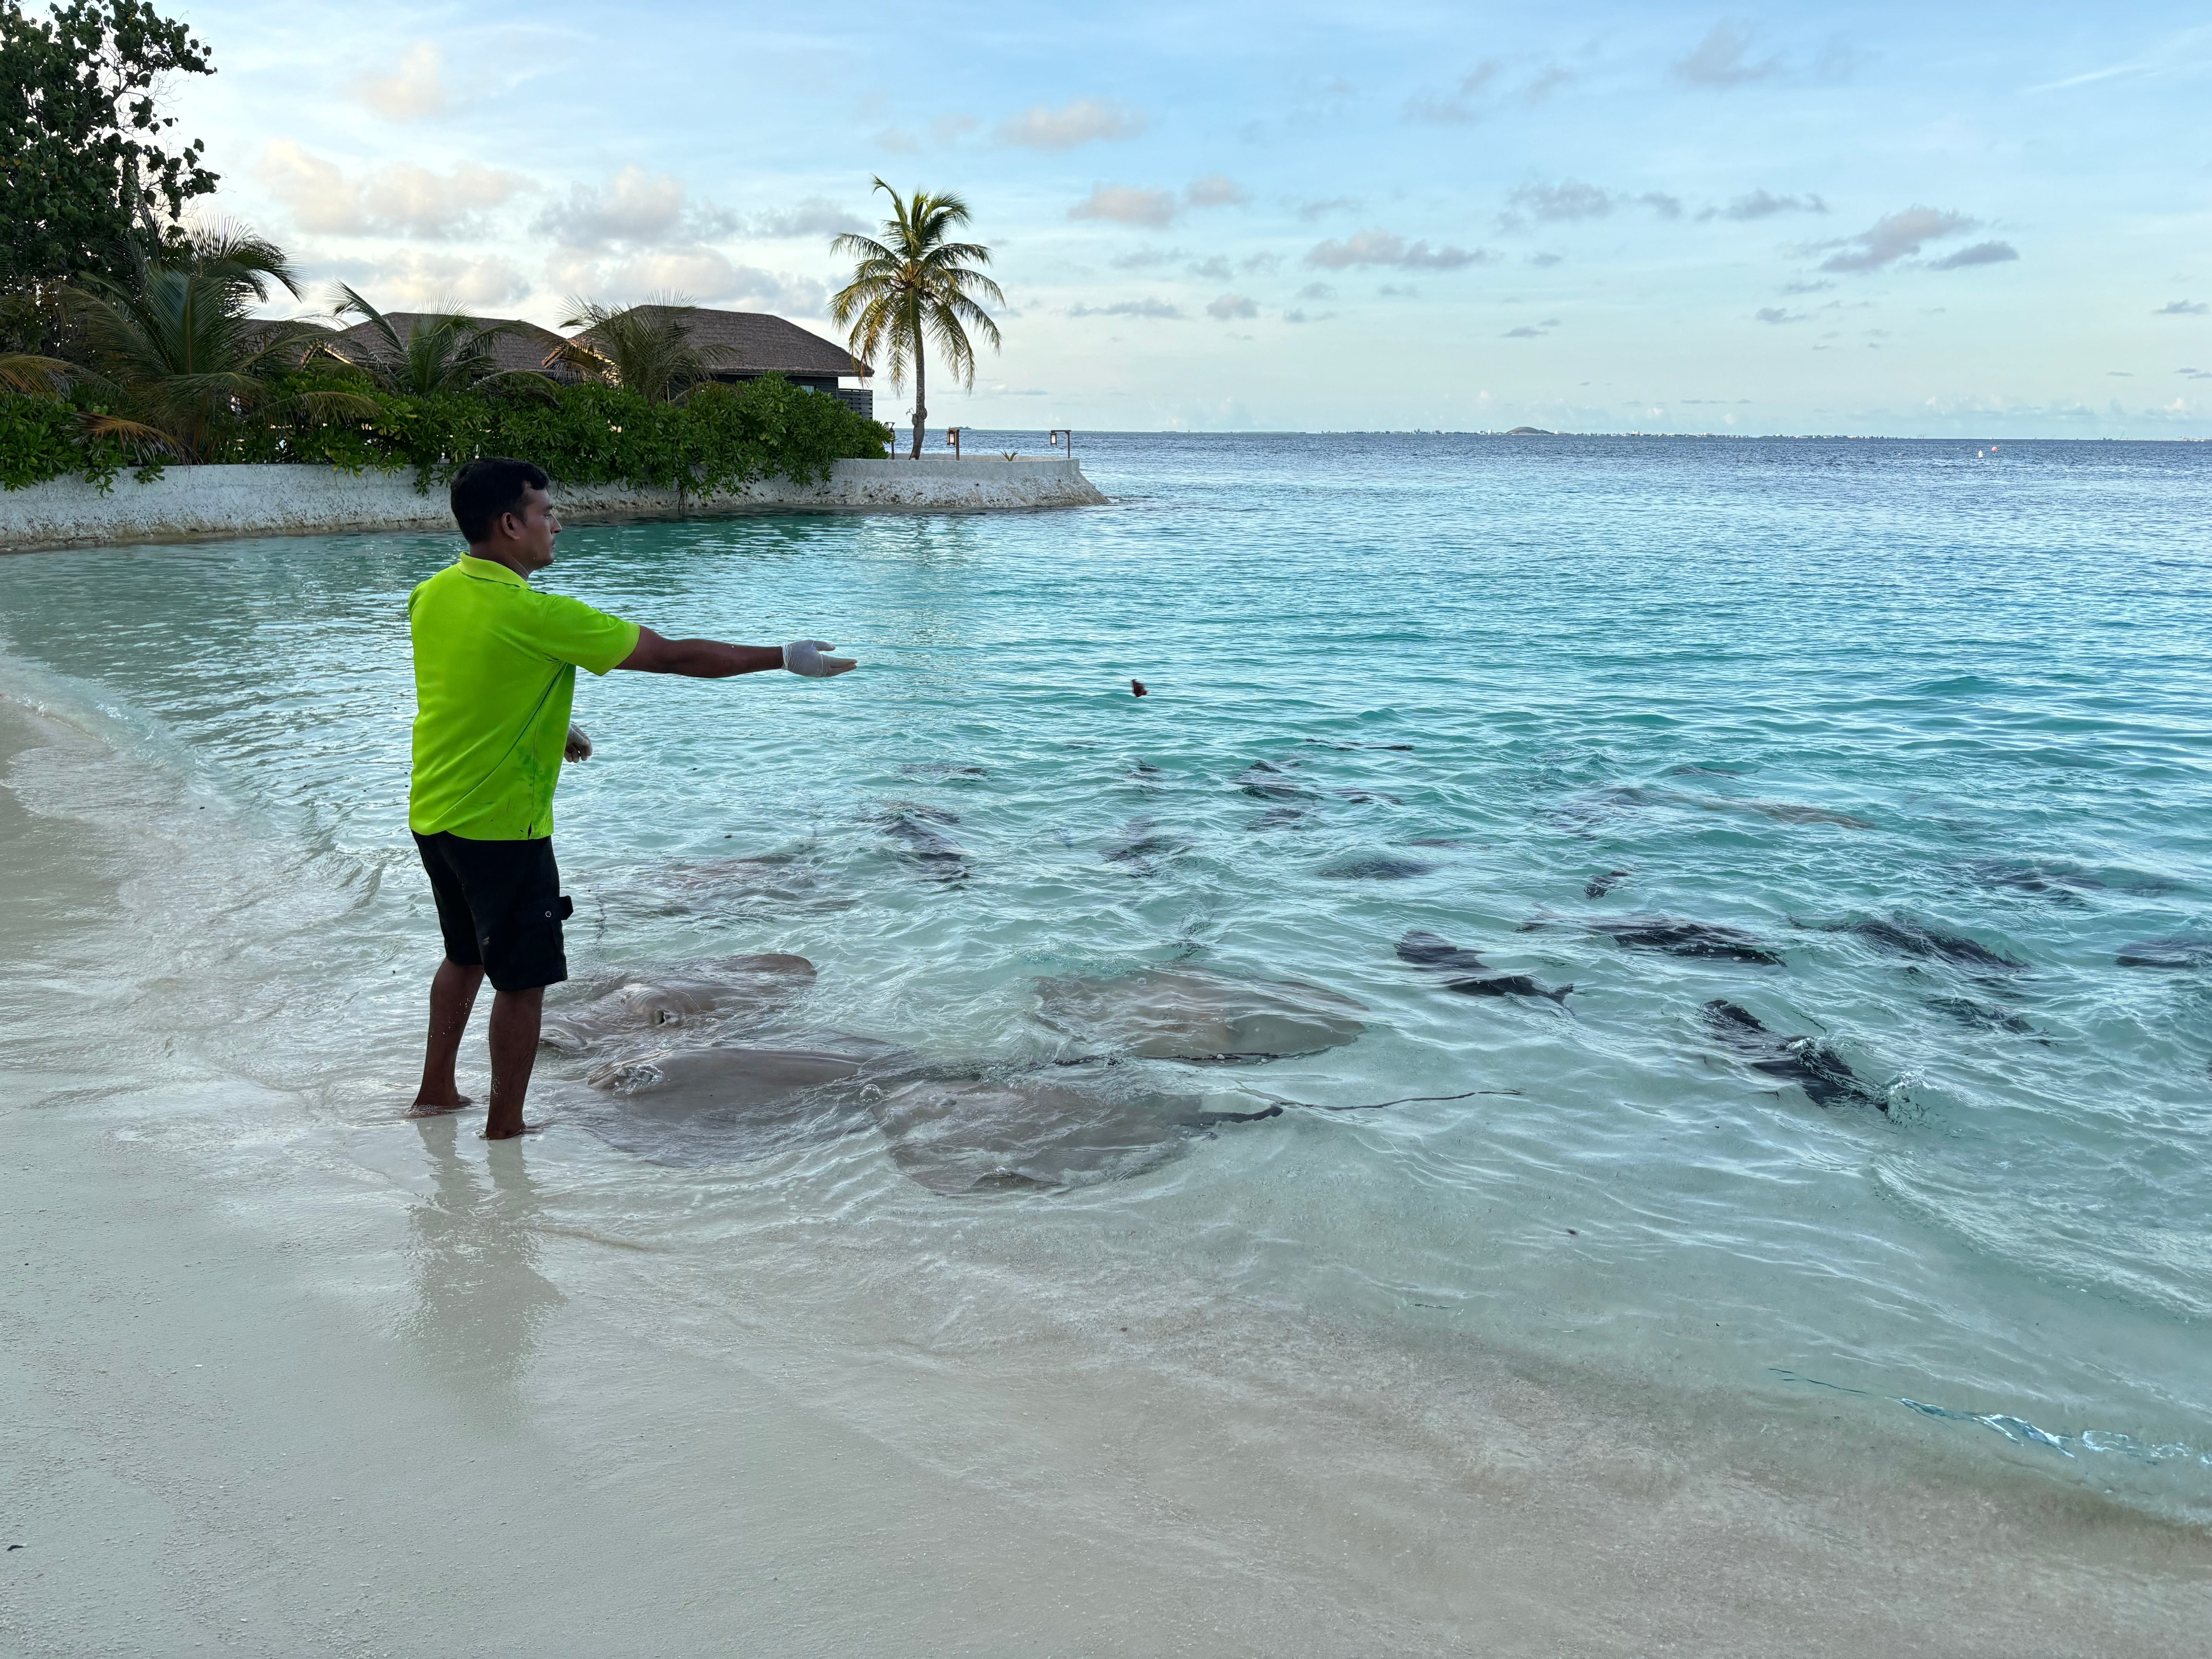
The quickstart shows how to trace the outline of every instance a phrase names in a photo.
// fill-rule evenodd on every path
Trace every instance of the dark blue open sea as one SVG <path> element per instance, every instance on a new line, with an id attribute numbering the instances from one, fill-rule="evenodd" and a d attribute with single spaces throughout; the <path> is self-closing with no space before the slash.
<path id="1" fill-rule="evenodd" d="M 607 1054 L 544 1056 L 530 1200 L 550 1224 L 630 1240 L 624 1303 L 644 1331 L 706 1330 L 733 1275 L 889 1306 L 946 1343 L 1113 1292 L 1205 1319 L 1330 1321 L 1376 1352 L 1474 1345 L 1638 1392 L 1924 1445 L 2175 1517 L 2212 1520 L 2212 888 L 2211 445 L 1078 434 L 1108 507 L 1007 515 L 759 517 L 572 528 L 544 583 L 675 635 L 834 640 L 865 665 L 837 682 L 586 680 L 577 706 L 599 752 L 564 783 L 556 842 L 571 896 L 572 996 L 739 951 L 804 954 L 813 988 L 756 1024 L 694 1022 L 651 1044 L 860 1043 L 946 1079 L 1069 1078 L 1137 1117 L 1167 1097 L 1261 1120 L 1183 1119 L 1101 1146 L 1021 1094 L 950 1163 L 865 1111 L 782 1137 L 657 1120 L 587 1080 Z M 52 960 L 101 963 L 106 1006 L 183 1065 L 288 1094 L 304 1147 L 411 1180 L 390 1120 L 410 1085 L 435 927 L 404 823 L 411 693 L 403 599 L 455 551 L 445 536 L 378 534 L 50 554 L 0 561 L 6 689 L 106 745 L 26 756 L 9 777 L 22 800 L 117 847 L 151 836 L 128 939 L 95 909 L 60 922 Z M 1153 969 L 1309 986 L 1359 1004 L 1352 1041 L 1239 1066 L 1121 1055 L 1051 1018 L 1042 981 L 1120 981 Z M 94 1063 L 96 1043 L 22 992 L 11 1040 Z M 191 1140 L 213 1180 L 250 1152 L 216 1119 Z M 1480 959 L 1454 972 L 1401 957 L 1417 930 Z M 529 1370 L 530 1312 L 504 1334 Z"/>

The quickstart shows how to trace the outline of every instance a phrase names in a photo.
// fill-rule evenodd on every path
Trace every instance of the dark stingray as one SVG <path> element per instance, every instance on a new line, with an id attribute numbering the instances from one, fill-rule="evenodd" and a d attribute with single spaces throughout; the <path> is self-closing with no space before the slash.
<path id="1" fill-rule="evenodd" d="M 908 775 L 938 778 L 975 779 L 988 777 L 988 771 L 981 766 L 945 763 L 916 763 L 903 764 L 899 770 Z"/>
<path id="2" fill-rule="evenodd" d="M 1246 822 L 1243 827 L 1248 830 L 1264 830 L 1285 828 L 1301 824 L 1310 815 L 1311 808 L 1285 805 L 1274 806 Z"/>
<path id="3" fill-rule="evenodd" d="M 1431 872 L 1441 866 L 1434 864 L 1388 854 L 1355 855 L 1321 867 L 1316 873 L 1327 879 L 1395 880 L 1409 878 Z"/>
<path id="4" fill-rule="evenodd" d="M 1593 899 L 1602 897 L 1616 884 L 1633 872 L 1625 869 L 1614 869 L 1592 878 L 1585 884 L 1585 896 Z"/>
<path id="5" fill-rule="evenodd" d="M 1783 957 L 1756 937 L 1733 927 L 1650 914 L 1640 914 L 1616 919 L 1589 921 L 1572 924 L 1608 937 L 1624 947 L 1665 952 L 1686 957 L 1730 960 L 1765 965 L 1783 966 Z M 1524 932 L 1562 924 L 1548 920 L 1540 920 L 1523 925 Z"/>
<path id="6" fill-rule="evenodd" d="M 1395 951 L 1401 960 L 1438 973 L 1477 975 L 1452 979 L 1444 988 L 1461 994 L 1499 996 L 1510 995 L 1540 997 L 1563 1003 L 1573 986 L 1547 989 L 1526 975 L 1493 974 L 1475 952 L 1454 945 L 1434 933 L 1413 929 L 1399 940 Z"/>
<path id="7" fill-rule="evenodd" d="M 1409 846 L 1427 848 L 1459 848 L 1466 847 L 1468 843 L 1460 837 L 1437 836 L 1411 838 L 1405 844 Z"/>
<path id="8" fill-rule="evenodd" d="M 1152 818 L 1142 815 L 1130 820 L 1122 830 L 1121 839 L 1103 854 L 1107 862 L 1133 864 L 1145 873 L 1150 873 L 1150 860 L 1188 850 L 1193 844 L 1185 839 L 1156 831 Z"/>
<path id="9" fill-rule="evenodd" d="M 2001 1030 L 2033 1037 L 2048 1044 L 2049 1040 L 2021 1016 L 1989 1004 L 1966 998 L 1930 998 L 1929 1006 L 1962 1024 L 1993 1030 Z"/>
<path id="10" fill-rule="evenodd" d="M 1961 866 L 1964 875 L 1977 884 L 2035 894 L 2063 902 L 2081 902 L 2081 893 L 2104 890 L 2107 884 L 2070 864 L 2056 861 L 1979 860 Z"/>
<path id="11" fill-rule="evenodd" d="M 883 834 L 904 844 L 917 868 L 934 880 L 951 881 L 963 880 L 969 872 L 963 849 L 933 826 L 959 823 L 957 815 L 938 809 L 903 803 L 887 809 L 876 821 Z"/>
<path id="12" fill-rule="evenodd" d="M 1342 788 L 1328 791 L 1330 795 L 1359 804 L 1379 801 L 1395 805 L 1404 805 L 1402 799 L 1382 791 L 1355 788 Z"/>
<path id="13" fill-rule="evenodd" d="M 1811 1036 L 1784 1037 L 1770 1030 L 1746 1009 L 1723 999 L 1716 999 L 1704 1006 L 1703 1020 L 1714 1035 L 1741 1054 L 1753 1069 L 1800 1088 L 1818 1105 L 1867 1104 L 1887 1114 L 1887 1099 L 1867 1088 L 1832 1047 Z"/>
<path id="14" fill-rule="evenodd" d="M 1416 746 L 1410 744 L 1394 744 L 1356 743 L 1310 738 L 1300 740 L 1305 744 L 1341 750 L 1366 750 L 1401 752 L 1413 752 Z"/>
<path id="15" fill-rule="evenodd" d="M 2009 972 L 2021 970 L 2027 964 L 2004 956 L 1965 937 L 1899 917 L 1892 920 L 1875 919 L 1838 923 L 1794 923 L 1799 927 L 1829 932 L 1850 933 L 1895 953 L 1992 971 Z"/>
<path id="16" fill-rule="evenodd" d="M 1265 761 L 1254 763 L 1235 780 L 1245 793 L 1257 798 L 1279 801 L 1318 799 L 1318 793 L 1288 780 L 1284 775 L 1284 769 Z"/>
<path id="17" fill-rule="evenodd" d="M 1488 971 L 1487 964 L 1474 952 L 1453 945 L 1430 931 L 1415 929 L 1404 933 L 1395 950 L 1401 961 L 1443 972 L 1477 973 Z"/>
<path id="18" fill-rule="evenodd" d="M 1668 769 L 1668 775 L 1708 775 L 1733 776 L 1742 775 L 1747 769 L 1723 764 L 1700 763 L 1682 763 Z"/>
<path id="19" fill-rule="evenodd" d="M 2187 969 L 2212 966 L 2212 939 L 2179 936 L 2172 936 L 2139 940 L 2124 946 L 2115 959 L 2117 966 Z"/>

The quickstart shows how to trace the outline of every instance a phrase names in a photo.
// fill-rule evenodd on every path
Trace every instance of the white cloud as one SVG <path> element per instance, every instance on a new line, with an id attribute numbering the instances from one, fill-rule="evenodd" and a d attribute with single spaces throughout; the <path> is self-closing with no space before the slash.
<path id="1" fill-rule="evenodd" d="M 1222 321 L 1254 319 L 1259 315 L 1258 307 L 1253 300 L 1243 295 L 1224 293 L 1208 304 L 1206 310 L 1209 316 Z"/>
<path id="2" fill-rule="evenodd" d="M 2009 243 L 2001 240 L 1987 240 L 1957 251 L 1942 258 L 1931 262 L 1927 268 L 1936 270 L 1948 270 L 2018 260 L 2020 254 Z"/>
<path id="3" fill-rule="evenodd" d="M 558 240 L 564 246 L 590 250 L 621 244 L 640 248 L 693 242 L 738 229 L 737 217 L 720 209 L 688 204 L 682 183 L 667 174 L 650 174 L 636 165 L 623 167 L 604 189 L 574 184 L 565 202 L 550 204 L 535 222 L 537 234 Z"/>
<path id="4" fill-rule="evenodd" d="M 444 176 L 410 164 L 391 165 L 357 182 L 348 179 L 336 164 L 311 154 L 293 140 L 279 139 L 267 144 L 257 173 L 264 183 L 307 231 L 348 235 L 400 234 L 437 240 L 478 232 L 483 214 L 507 202 L 526 181 L 514 174 L 463 163 Z"/>
<path id="5" fill-rule="evenodd" d="M 1782 307 L 1762 307 L 1754 313 L 1755 319 L 1765 324 L 1778 325 L 1808 320 L 1808 313 L 1791 313 Z"/>
<path id="6" fill-rule="evenodd" d="M 1684 84 L 1724 90 L 1774 77 L 1783 72 L 1779 56 L 1753 62 L 1749 56 L 1751 42 L 1748 28 L 1739 23 L 1724 19 L 1717 24 L 1689 54 L 1672 65 L 1669 72 Z"/>
<path id="7" fill-rule="evenodd" d="M 1650 207 L 1661 219 L 1678 219 L 1683 212 L 1680 199 L 1656 190 L 1634 196 L 1610 191 L 1571 178 L 1553 183 L 1533 181 L 1517 187 L 1508 196 L 1508 210 L 1499 216 L 1499 227 L 1510 231 L 1526 229 L 1528 222 L 1571 222 L 1607 216 L 1621 206 L 1638 204 Z"/>
<path id="8" fill-rule="evenodd" d="M 866 234 L 871 228 L 861 220 L 822 197 L 809 197 L 790 209 L 772 210 L 754 216 L 746 227 L 751 235 L 768 238 L 793 238 L 851 233 Z"/>
<path id="9" fill-rule="evenodd" d="M 1467 250 L 1449 245 L 1432 246 L 1425 240 L 1407 243 L 1402 237 L 1379 230 L 1359 233 L 1347 239 L 1324 240 L 1307 253 L 1305 263 L 1322 269 L 1341 270 L 1355 266 L 1382 265 L 1410 270 L 1455 270 L 1494 260 L 1499 256 L 1483 249 Z"/>
<path id="10" fill-rule="evenodd" d="M 2156 309 L 2152 314 L 2164 316 L 2203 316 L 2207 314 L 2208 307 L 2206 302 L 2185 300 L 2175 300 Z"/>
<path id="11" fill-rule="evenodd" d="M 1066 314 L 1072 318 L 1092 317 L 1120 317 L 1151 319 L 1183 319 L 1185 314 L 1180 307 L 1159 300 L 1148 298 L 1143 300 L 1117 302 L 1102 307 L 1092 307 L 1080 303 L 1070 308 Z"/>
<path id="12" fill-rule="evenodd" d="M 1304 222 L 1313 222 L 1333 212 L 1358 210 L 1363 204 L 1361 198 L 1347 197 L 1307 199 L 1299 203 L 1296 210 L 1298 217 Z"/>
<path id="13" fill-rule="evenodd" d="M 505 306 L 528 295 L 532 283 L 510 260 L 495 256 L 475 258 L 404 250 L 377 262 L 353 283 L 384 310 L 422 309 L 452 305 L 477 309 Z"/>
<path id="14" fill-rule="evenodd" d="M 1214 173 L 1194 179 L 1186 188 L 1185 198 L 1189 205 L 1199 208 L 1243 204 L 1249 200 L 1249 192 L 1240 185 L 1223 174 Z"/>
<path id="15" fill-rule="evenodd" d="M 1171 191 L 1103 184 L 1096 185 L 1090 197 L 1070 210 L 1070 218 L 1092 219 L 1163 228 L 1173 222 L 1177 211 L 1177 202 Z"/>
<path id="16" fill-rule="evenodd" d="M 1822 270 L 1845 273 L 1869 273 L 1917 253 L 1926 243 L 1959 234 L 1975 228 L 1978 222 L 1965 214 L 1917 205 L 1879 218 L 1869 228 L 1838 243 L 1820 244 L 1816 246 L 1843 248 L 1821 264 Z"/>
<path id="17" fill-rule="evenodd" d="M 1776 195 L 1761 188 L 1735 198 L 1723 207 L 1707 207 L 1697 216 L 1701 221 L 1719 217 L 1736 221 L 1753 221 L 1791 212 L 1827 213 L 1828 210 L 1821 197 L 1809 193 L 1802 197 Z"/>
<path id="18" fill-rule="evenodd" d="M 447 106 L 447 98 L 441 77 L 441 53 L 436 44 L 424 40 L 409 47 L 390 74 L 361 76 L 350 83 L 349 95 L 391 121 L 407 122 L 441 113 Z"/>
<path id="19" fill-rule="evenodd" d="M 794 317 L 817 317 L 826 310 L 826 289 L 811 278 L 735 263 L 718 249 L 695 244 L 649 250 L 610 262 L 570 249 L 558 250 L 548 262 L 548 276 L 560 290 L 611 303 L 625 303 L 672 295 L 702 305 L 723 304 L 765 310 Z"/>
<path id="20" fill-rule="evenodd" d="M 997 135 L 1002 142 L 1035 149 L 1067 149 L 1092 141 L 1129 138 L 1144 130 L 1148 119 L 1143 113 L 1102 99 L 1080 98 L 1056 109 L 1040 103 L 1000 122 Z"/>

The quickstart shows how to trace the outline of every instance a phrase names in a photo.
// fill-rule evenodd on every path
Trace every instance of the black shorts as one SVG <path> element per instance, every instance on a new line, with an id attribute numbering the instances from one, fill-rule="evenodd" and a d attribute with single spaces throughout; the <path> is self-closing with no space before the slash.
<path id="1" fill-rule="evenodd" d="M 495 990 L 513 992 L 544 987 L 568 979 L 561 922 L 574 912 L 570 901 L 559 893 L 560 880 L 550 837 L 532 840 L 472 840 L 440 832 L 414 836 L 432 886 L 447 959 L 461 965 L 483 965 Z"/>

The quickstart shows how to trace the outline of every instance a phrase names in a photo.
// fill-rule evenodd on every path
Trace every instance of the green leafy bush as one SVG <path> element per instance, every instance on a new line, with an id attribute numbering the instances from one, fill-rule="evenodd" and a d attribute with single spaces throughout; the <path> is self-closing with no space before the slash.
<path id="1" fill-rule="evenodd" d="M 881 457 L 892 437 L 889 428 L 860 416 L 840 400 L 770 375 L 738 386 L 703 386 L 681 404 L 656 404 L 619 388 L 594 383 L 560 387 L 545 394 L 455 392 L 414 398 L 369 392 L 378 412 L 362 421 L 240 420 L 210 457 L 222 461 L 331 465 L 347 471 L 412 472 L 418 489 L 444 483 L 468 460 L 490 453 L 532 459 L 561 484 L 674 488 L 695 494 L 728 492 L 769 476 L 820 482 L 837 459 Z M 74 472 L 105 483 L 137 457 L 117 440 L 82 437 L 75 406 L 54 397 L 0 395 L 0 483 L 10 489 Z M 342 373 L 322 372 L 296 380 L 355 392 L 364 387 Z"/>

